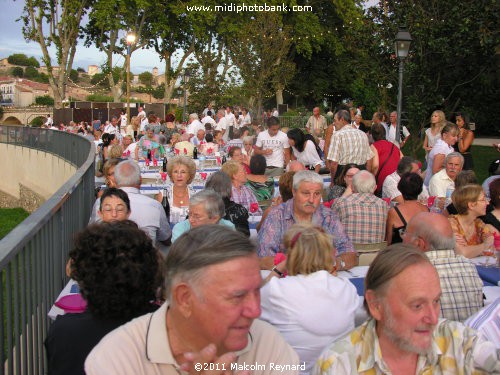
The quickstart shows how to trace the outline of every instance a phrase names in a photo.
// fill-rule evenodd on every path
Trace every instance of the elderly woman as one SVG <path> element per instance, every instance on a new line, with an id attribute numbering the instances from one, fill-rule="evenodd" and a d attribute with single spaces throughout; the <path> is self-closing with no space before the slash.
<path id="1" fill-rule="evenodd" d="M 464 113 L 459 112 L 455 116 L 455 120 L 457 125 L 459 129 L 458 140 L 454 146 L 455 151 L 460 152 L 464 158 L 464 163 L 463 170 L 473 170 L 473 162 L 472 155 L 470 149 L 474 140 L 474 132 L 470 130 L 469 123 L 469 117 Z"/>
<path id="2" fill-rule="evenodd" d="M 333 186 L 328 188 L 327 192 L 327 196 L 326 200 L 330 201 L 337 198 L 342 197 L 348 196 L 352 194 L 352 179 L 355 174 L 359 171 L 355 164 L 348 164 L 344 166 L 342 171 L 335 181 L 337 183 Z"/>
<path id="3" fill-rule="evenodd" d="M 316 144 L 310 139 L 307 139 L 303 131 L 297 128 L 293 128 L 287 132 L 288 141 L 293 151 L 292 159 L 297 160 L 303 164 L 307 169 L 316 171 L 316 173 L 319 173 L 321 167 L 322 161 L 318 152 L 316 148 Z"/>
<path id="4" fill-rule="evenodd" d="M 390 209 L 387 217 L 386 236 L 387 244 L 397 243 L 402 242 L 402 235 L 406 229 L 407 224 L 413 216 L 421 212 L 427 212 L 429 211 L 427 207 L 418 201 L 418 197 L 421 193 L 423 189 L 423 180 L 419 174 L 415 173 L 406 173 L 402 175 L 397 187 L 403 196 L 404 202 Z"/>
<path id="5" fill-rule="evenodd" d="M 210 176 L 206 183 L 205 188 L 213 190 L 220 195 L 224 203 L 225 211 L 223 218 L 230 221 L 235 225 L 236 229 L 248 237 L 250 236 L 250 232 L 248 220 L 249 215 L 247 209 L 231 200 L 232 185 L 231 180 L 228 175 L 221 171 L 218 171 Z"/>
<path id="6" fill-rule="evenodd" d="M 113 187 L 108 187 L 103 193 L 100 200 L 100 204 L 98 214 L 102 221 L 106 222 L 127 220 L 129 218 L 131 211 L 129 198 L 126 192 L 120 189 Z"/>
<path id="7" fill-rule="evenodd" d="M 177 156 L 171 159 L 170 159 L 167 165 L 167 173 L 170 179 L 170 183 L 166 185 L 165 189 L 169 206 L 169 223 L 176 223 L 186 219 L 190 198 L 194 194 L 194 190 L 190 185 L 194 178 L 196 173 L 196 166 L 193 160 L 184 156 Z M 161 201 L 163 197 L 157 197 Z"/>
<path id="8" fill-rule="evenodd" d="M 498 232 L 491 225 L 485 224 L 478 218 L 485 215 L 488 201 L 481 186 L 470 184 L 456 189 L 452 195 L 452 201 L 458 213 L 457 215 L 449 215 L 449 220 L 456 237 L 456 244 L 455 251 L 460 254 L 468 258 L 479 256 L 485 251 L 490 250 L 493 246 L 494 238 L 493 234 Z"/>
<path id="9" fill-rule="evenodd" d="M 429 153 L 427 159 L 427 167 L 424 184 L 428 188 L 430 180 L 433 175 L 441 170 L 444 166 L 445 157 L 450 153 L 454 151 L 453 146 L 456 143 L 458 135 L 458 129 L 457 125 L 449 123 L 450 124 L 445 125 L 441 131 L 441 139 L 437 140 L 435 145 Z"/>
<path id="10" fill-rule="evenodd" d="M 250 174 L 246 175 L 247 180 L 245 184 L 247 186 L 251 189 L 254 194 L 259 202 L 272 199 L 274 192 L 274 178 L 266 176 L 265 173 L 267 165 L 265 157 L 262 155 L 253 155 L 250 161 Z"/>
<path id="11" fill-rule="evenodd" d="M 220 224 L 235 229 L 235 225 L 230 221 L 222 218 L 225 216 L 225 207 L 222 199 L 213 189 L 207 189 L 199 192 L 192 196 L 189 205 L 189 218 L 176 224 L 173 228 L 172 233 L 172 243 L 185 232 L 202 225 L 215 224 Z"/>
<path id="12" fill-rule="evenodd" d="M 104 164 L 103 171 L 103 175 L 105 179 L 106 188 L 101 188 L 101 189 L 97 194 L 98 198 L 102 196 L 103 192 L 108 188 L 115 187 L 117 186 L 116 183 L 114 176 L 114 172 L 116 165 L 117 165 L 123 160 L 116 158 L 114 159 L 110 159 Z"/>
<path id="13" fill-rule="evenodd" d="M 295 350 L 299 356 L 301 363 L 306 362 L 305 370 L 300 374 L 309 374 L 318 356 L 328 344 L 343 336 L 354 328 L 355 312 L 361 302 L 354 285 L 346 279 L 335 276 L 334 252 L 331 238 L 320 228 L 305 224 L 294 224 L 285 235 L 284 242 L 287 252 L 287 259 L 276 266 L 266 279 L 266 283 L 261 289 L 261 319 L 275 326 L 286 340 Z M 287 277 L 281 277 L 286 271 Z"/>
<path id="14" fill-rule="evenodd" d="M 140 159 L 147 159 L 149 154 L 151 158 L 154 156 L 156 151 L 159 147 L 158 138 L 154 133 L 153 129 L 149 128 L 144 136 L 141 137 L 135 150 L 135 160 L 139 160 L 139 151 L 141 151 Z"/>
<path id="15" fill-rule="evenodd" d="M 243 206 L 251 213 L 262 214 L 262 210 L 258 205 L 257 199 L 251 189 L 244 184 L 247 182 L 247 177 L 245 169 L 241 163 L 234 161 L 229 161 L 222 166 L 221 170 L 231 178 L 232 186 L 232 192 L 231 196 L 233 201 Z"/>
<path id="16" fill-rule="evenodd" d="M 126 158 L 130 158 L 135 156 L 135 150 L 137 146 L 137 143 L 135 143 L 132 135 L 128 134 L 123 137 L 123 152 L 122 157 Z"/>
<path id="17" fill-rule="evenodd" d="M 153 303 L 162 284 L 162 262 L 159 254 L 148 235 L 137 227 L 135 223 L 127 220 L 118 222 L 93 224 L 81 231 L 76 237 L 74 247 L 69 254 L 70 258 L 68 265 L 69 276 L 78 283 L 81 295 L 88 304 L 85 312 L 60 315 L 50 327 L 45 343 L 49 374 L 84 374 L 84 361 L 92 349 L 106 334 L 134 318 L 156 310 L 158 305 Z"/>

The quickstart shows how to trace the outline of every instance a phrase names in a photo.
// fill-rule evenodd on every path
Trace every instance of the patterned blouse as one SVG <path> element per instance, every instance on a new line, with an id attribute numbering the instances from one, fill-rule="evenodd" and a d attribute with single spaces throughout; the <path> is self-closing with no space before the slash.
<path id="1" fill-rule="evenodd" d="M 477 217 L 474 221 L 475 230 L 472 236 L 469 238 L 466 237 L 465 232 L 460 223 L 458 219 L 458 215 L 449 215 L 449 221 L 452 227 L 454 233 L 459 235 L 463 237 L 466 242 L 468 246 L 472 246 L 482 244 L 487 237 L 493 235 L 492 231 L 486 226 L 483 221 L 478 218 Z"/>
<path id="2" fill-rule="evenodd" d="M 264 182 L 260 182 L 248 180 L 245 185 L 249 187 L 252 191 L 256 197 L 259 202 L 265 200 L 272 199 L 274 192 L 274 179 L 271 177 Z"/>

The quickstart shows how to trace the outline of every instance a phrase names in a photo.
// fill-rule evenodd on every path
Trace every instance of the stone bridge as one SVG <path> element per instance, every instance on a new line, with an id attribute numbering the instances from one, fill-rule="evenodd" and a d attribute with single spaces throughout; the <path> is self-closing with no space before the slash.
<path id="1" fill-rule="evenodd" d="M 34 106 L 32 107 L 3 107 L 3 114 L 0 118 L 0 124 L 11 125 L 27 125 L 31 123 L 37 117 L 41 118 L 44 123 L 49 113 L 53 118 L 53 107 L 39 106 Z"/>

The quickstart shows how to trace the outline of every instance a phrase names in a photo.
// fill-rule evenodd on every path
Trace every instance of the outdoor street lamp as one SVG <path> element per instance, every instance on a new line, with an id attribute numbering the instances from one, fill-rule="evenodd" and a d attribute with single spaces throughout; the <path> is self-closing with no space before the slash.
<path id="1" fill-rule="evenodd" d="M 402 89 L 403 81 L 404 61 L 407 57 L 409 53 L 410 46 L 412 39 L 410 33 L 403 28 L 400 28 L 396 36 L 395 41 L 395 46 L 396 54 L 399 60 L 399 82 L 398 87 L 397 110 L 397 122 L 395 138 L 398 143 L 401 141 L 401 124 L 402 102 Z"/>
<path id="2" fill-rule="evenodd" d="M 136 39 L 136 37 L 135 33 L 131 32 L 128 32 L 126 37 L 127 49 L 127 55 L 126 64 L 127 68 L 126 77 L 126 84 L 127 94 L 126 92 L 127 100 L 127 107 L 126 112 L 128 123 L 129 124 L 131 123 L 130 112 L 130 65 L 131 49 L 131 45 L 135 43 Z"/>
<path id="3" fill-rule="evenodd" d="M 186 86 L 189 81 L 190 75 L 190 71 L 187 69 L 185 69 L 183 73 L 182 81 L 183 81 L 184 96 L 184 100 L 183 117 L 183 121 L 186 122 L 187 120 L 187 116 L 186 118 L 187 112 L 186 114 L 187 108 L 187 88 Z"/>

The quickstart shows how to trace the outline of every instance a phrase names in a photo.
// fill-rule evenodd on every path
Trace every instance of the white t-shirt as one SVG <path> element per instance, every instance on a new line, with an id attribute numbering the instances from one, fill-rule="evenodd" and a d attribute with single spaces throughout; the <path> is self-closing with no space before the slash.
<path id="1" fill-rule="evenodd" d="M 216 124 L 215 120 L 211 117 L 209 116 L 205 116 L 201 121 L 202 125 L 203 124 L 209 123 L 213 125 L 211 126 L 215 126 Z"/>
<path id="2" fill-rule="evenodd" d="M 242 124 L 240 125 L 244 126 L 247 125 L 251 125 L 251 117 L 249 113 L 247 113 L 246 116 L 243 117 Z"/>
<path id="3" fill-rule="evenodd" d="M 294 147 L 292 147 L 293 153 L 297 160 L 306 166 L 315 166 L 319 164 L 321 165 L 322 161 L 318 154 L 318 153 L 314 144 L 311 140 L 307 140 L 305 144 L 304 151 L 300 152 Z"/>
<path id="4" fill-rule="evenodd" d="M 273 111 L 272 116 L 275 117 L 279 117 L 279 113 L 278 110 L 274 110 L 276 111 Z"/>
<path id="5" fill-rule="evenodd" d="M 270 149 L 273 151 L 271 155 L 264 155 L 267 163 L 267 167 L 271 167 L 270 166 L 282 168 L 284 167 L 284 149 L 289 148 L 288 137 L 280 129 L 275 136 L 271 137 L 269 134 L 268 130 L 259 133 L 257 139 L 256 146 L 263 149 L 263 150 Z"/>
<path id="6" fill-rule="evenodd" d="M 354 328 L 355 312 L 361 302 L 354 285 L 348 280 L 334 276 L 325 271 L 318 271 L 308 275 L 287 276 L 286 278 L 272 278 L 261 290 L 261 303 L 262 311 L 260 319 L 268 322 L 278 329 L 284 338 L 295 350 L 299 356 L 301 363 L 306 362 L 306 369 L 300 374 L 309 374 L 316 360 L 327 345 L 344 336 Z"/>
<path id="7" fill-rule="evenodd" d="M 122 129 L 123 129 L 127 126 L 128 118 L 127 120 L 127 115 L 125 114 L 121 114 L 120 117 L 120 124 Z"/>
<path id="8" fill-rule="evenodd" d="M 435 157 L 435 156 L 442 153 L 446 157 L 450 153 L 454 151 L 453 147 L 449 145 L 444 141 L 442 139 L 438 139 L 432 149 L 429 153 L 427 159 L 427 164 L 426 175 L 424 181 L 424 185 L 428 188 L 431 177 L 432 177 L 433 173 L 432 171 Z"/>
<path id="9" fill-rule="evenodd" d="M 227 126 L 234 126 L 236 122 L 235 119 L 235 115 L 233 113 L 229 113 L 225 112 L 225 116 L 224 116 L 227 122 Z"/>
<path id="10" fill-rule="evenodd" d="M 196 136 L 197 132 L 201 129 L 204 130 L 205 128 L 203 124 L 200 121 L 196 119 L 187 126 L 187 132 L 188 134 L 192 134 Z"/>

